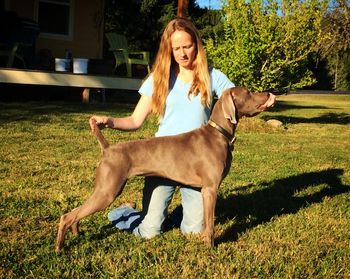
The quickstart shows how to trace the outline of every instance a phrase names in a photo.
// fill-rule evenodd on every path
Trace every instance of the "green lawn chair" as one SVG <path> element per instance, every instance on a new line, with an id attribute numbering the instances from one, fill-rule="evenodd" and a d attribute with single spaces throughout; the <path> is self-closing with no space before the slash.
<path id="1" fill-rule="evenodd" d="M 148 51 L 129 52 L 128 47 L 127 40 L 125 36 L 113 32 L 105 33 L 109 46 L 109 51 L 113 52 L 115 59 L 115 63 L 114 72 L 118 66 L 122 64 L 126 64 L 127 73 L 127 77 L 132 77 L 132 65 L 143 65 L 147 67 L 148 74 L 150 71 L 150 55 Z"/>

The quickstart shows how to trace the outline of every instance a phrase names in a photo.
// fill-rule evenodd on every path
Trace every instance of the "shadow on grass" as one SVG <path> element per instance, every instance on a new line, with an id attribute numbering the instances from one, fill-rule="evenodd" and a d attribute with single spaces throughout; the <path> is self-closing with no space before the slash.
<path id="1" fill-rule="evenodd" d="M 309 118 L 299 117 L 294 117 L 282 115 L 265 116 L 261 117 L 265 120 L 268 120 L 272 118 L 281 121 L 282 123 L 289 124 L 294 124 L 301 123 L 312 124 L 316 123 L 323 124 L 340 124 L 345 125 L 350 124 L 350 115 L 345 113 L 325 113 L 321 115 L 321 116 Z"/>
<path id="2" fill-rule="evenodd" d="M 309 105 L 311 106 L 305 105 L 292 104 L 289 102 L 281 101 L 279 100 L 276 104 L 276 106 L 270 111 L 276 112 L 280 112 L 293 109 L 329 109 L 329 107 L 316 105 L 315 106 Z"/>
<path id="3" fill-rule="evenodd" d="M 103 113 L 115 114 L 116 112 L 122 114 L 131 113 L 134 107 L 132 104 L 120 104 L 116 103 L 112 104 L 73 104 L 60 102 L 46 104 L 33 102 L 31 103 L 0 103 L 0 123 L 8 123 L 22 121 L 29 121 L 35 123 L 45 123 L 49 122 L 53 119 L 58 116 L 61 117 L 67 117 L 67 114 L 85 113 L 93 115 L 98 111 L 103 111 Z"/>
<path id="4" fill-rule="evenodd" d="M 224 223 L 229 219 L 235 219 L 238 221 L 216 240 L 216 244 L 237 240 L 240 234 L 258 225 L 269 221 L 273 218 L 281 215 L 295 213 L 301 209 L 315 203 L 319 203 L 326 197 L 332 197 L 344 193 L 350 192 L 350 185 L 343 185 L 340 177 L 344 174 L 344 169 L 330 169 L 317 172 L 311 172 L 263 183 L 262 189 L 250 193 L 244 194 L 232 195 L 226 198 L 218 197 L 217 206 L 216 210 L 217 214 L 216 223 Z M 246 192 L 250 188 L 255 186 L 244 186 L 237 189 L 238 192 L 242 191 Z"/>
<path id="5" fill-rule="evenodd" d="M 286 124 L 308 123 L 309 124 L 319 123 L 320 124 L 339 124 L 346 125 L 350 123 L 350 115 L 346 113 L 335 113 L 333 112 L 325 113 L 319 116 L 315 117 L 308 118 L 304 117 L 299 117 L 284 115 L 278 115 L 277 113 L 283 112 L 287 110 L 296 110 L 294 109 L 306 110 L 310 109 L 315 110 L 315 109 L 319 110 L 330 109 L 330 107 L 320 106 L 305 106 L 301 105 L 291 104 L 287 102 L 279 101 L 273 109 L 270 110 L 273 112 L 273 115 L 264 115 L 260 117 L 266 121 L 273 118 L 278 120 Z M 332 110 L 336 110 L 336 108 L 332 107 Z"/>

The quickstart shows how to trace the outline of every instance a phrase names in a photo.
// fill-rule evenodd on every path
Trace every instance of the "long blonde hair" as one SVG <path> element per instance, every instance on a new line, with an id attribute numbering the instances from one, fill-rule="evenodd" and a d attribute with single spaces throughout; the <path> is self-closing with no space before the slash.
<path id="1" fill-rule="evenodd" d="M 161 118 L 164 115 L 166 99 L 169 91 L 169 85 L 171 68 L 176 66 L 172 53 L 171 36 L 176 31 L 184 31 L 190 35 L 196 46 L 196 57 L 193 63 L 194 73 L 194 78 L 188 94 L 192 94 L 196 96 L 201 93 L 201 105 L 210 107 L 212 100 L 208 65 L 206 56 L 199 33 L 193 24 L 189 20 L 182 18 L 176 18 L 169 22 L 164 31 L 161 40 L 158 53 L 157 53 L 155 61 L 152 67 L 153 81 L 152 112 Z"/>

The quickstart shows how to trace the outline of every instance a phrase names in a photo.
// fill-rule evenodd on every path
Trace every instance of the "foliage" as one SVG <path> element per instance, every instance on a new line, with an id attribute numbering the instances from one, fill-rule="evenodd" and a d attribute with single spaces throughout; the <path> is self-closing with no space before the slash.
<path id="1" fill-rule="evenodd" d="M 206 8 L 201 9 L 198 6 L 193 8 L 189 7 L 189 17 L 193 22 L 199 31 L 201 38 L 205 43 L 209 38 L 214 37 L 219 37 L 223 36 L 224 32 L 224 27 L 222 19 L 224 13 L 220 10 L 210 10 Z"/>
<path id="2" fill-rule="evenodd" d="M 321 22 L 324 6 L 324 2 L 317 0 L 307 0 L 301 2 L 297 0 L 287 1 L 271 0 L 267 1 L 253 0 L 249 1 L 241 0 L 230 0 L 225 7 L 224 28 L 225 32 L 224 37 L 217 37 L 209 40 L 206 46 L 208 54 L 214 66 L 223 70 L 236 84 L 260 90 L 275 87 L 285 87 L 298 88 L 315 83 L 316 81 L 312 73 L 307 67 L 311 54 L 315 52 L 320 41 L 320 32 Z"/>
<path id="3" fill-rule="evenodd" d="M 350 113 L 350 96 L 310 95 L 280 95 L 273 110 L 263 113 L 258 117 L 241 120 L 238 127 L 232 169 L 220 187 L 216 211 L 215 227 L 216 235 L 215 248 L 209 248 L 194 237 L 184 237 L 177 228 L 151 240 L 143 240 L 110 226 L 106 216 L 110 208 L 84 219 L 81 223 L 81 233 L 77 238 L 68 233 L 63 253 L 54 252 L 55 239 L 60 215 L 80 205 L 92 192 L 95 169 L 101 156 L 99 145 L 89 131 L 88 120 L 92 114 L 122 116 L 129 115 L 134 108 L 115 104 L 93 105 L 82 105 L 71 103 L 0 103 L 0 135 L 2 142 L 0 150 L 0 278 L 245 278 L 349 278 L 350 239 L 349 235 L 350 219 L 349 117 Z M 156 122 L 151 119 L 141 130 L 130 132 L 103 130 L 104 134 L 111 143 L 149 137 L 154 134 Z M 129 179 L 124 191 L 110 207 L 115 207 L 126 201 L 134 200 L 140 209 L 143 183 L 141 178 Z M 263 119 L 276 118 L 282 121 L 288 129 L 277 129 L 269 127 Z M 178 191 L 171 204 L 171 210 L 181 201 Z"/>
<path id="4" fill-rule="evenodd" d="M 337 83 L 336 90 L 350 90 L 350 49 L 344 53 L 342 55 L 338 78 L 337 79 Z"/>
<path id="5" fill-rule="evenodd" d="M 211 10 L 204 8 L 200 8 L 195 0 L 189 0 L 188 7 L 189 17 L 197 27 L 206 46 L 207 54 L 213 66 L 217 67 L 227 74 L 237 85 L 245 85 L 253 89 L 282 88 L 288 89 L 314 86 L 321 89 L 328 89 L 332 87 L 338 90 L 345 90 L 350 88 L 349 50 L 350 40 L 350 14 L 349 1 L 345 0 L 270 0 L 266 1 L 256 0 L 232 0 L 224 2 L 224 10 Z M 176 14 L 177 0 L 106 0 L 105 27 L 106 31 L 114 30 L 127 36 L 131 48 L 135 50 L 143 49 L 148 50 L 154 55 L 157 51 L 161 34 L 165 26 Z M 111 54 L 106 50 L 105 55 Z"/>
<path id="6" fill-rule="evenodd" d="M 105 17 L 105 32 L 112 31 L 112 30 L 127 36 L 131 49 L 147 50 L 153 53 L 155 53 L 159 43 L 160 36 L 166 23 L 176 15 L 176 6 L 174 0 L 145 0 L 141 1 L 137 0 L 106 0 Z"/>
<path id="7" fill-rule="evenodd" d="M 141 1 L 137 0 L 106 0 L 105 19 L 105 31 L 107 32 L 112 30 L 127 36 L 131 48 L 136 50 L 139 49 L 149 50 L 154 56 L 157 50 L 162 32 L 168 22 L 175 17 L 177 10 L 177 1 L 173 0 L 145 0 Z M 189 19 L 191 19 L 199 30 L 203 40 L 213 36 L 221 34 L 223 29 L 223 25 L 221 20 L 222 16 L 221 11 L 215 10 L 209 10 L 205 8 L 200 8 L 195 0 L 188 0 L 188 9 Z"/>
<path id="8" fill-rule="evenodd" d="M 331 2 L 330 7 L 324 17 L 322 24 L 322 42 L 319 46 L 319 50 L 323 59 L 327 60 L 329 71 L 333 76 L 333 85 L 336 90 L 350 90 L 350 64 L 349 60 L 350 54 L 350 6 L 349 1 L 343 0 L 335 0 Z"/>

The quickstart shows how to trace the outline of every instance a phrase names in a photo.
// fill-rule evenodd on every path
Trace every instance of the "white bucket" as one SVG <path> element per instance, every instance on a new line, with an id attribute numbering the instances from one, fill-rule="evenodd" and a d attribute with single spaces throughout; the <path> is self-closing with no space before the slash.
<path id="1" fill-rule="evenodd" d="M 89 71 L 87 71 L 88 67 L 88 63 L 89 59 L 79 58 L 74 58 L 73 61 L 73 73 L 78 73 L 85 74 Z"/>
<path id="2" fill-rule="evenodd" d="M 66 72 L 70 70 L 70 64 L 71 60 L 70 59 L 56 58 L 55 59 L 55 70 L 59 72 Z"/>

